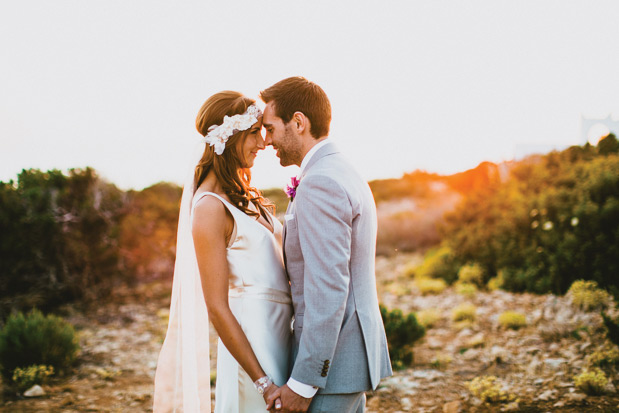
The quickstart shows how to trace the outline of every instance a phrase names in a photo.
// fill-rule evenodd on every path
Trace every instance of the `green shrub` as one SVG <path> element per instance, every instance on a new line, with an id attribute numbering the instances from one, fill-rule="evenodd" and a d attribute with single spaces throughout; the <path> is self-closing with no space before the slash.
<path id="1" fill-rule="evenodd" d="M 494 403 L 509 402 L 515 400 L 516 396 L 503 390 L 496 377 L 494 376 L 484 376 L 475 378 L 466 384 L 470 392 L 476 397 L 486 403 Z"/>
<path id="2" fill-rule="evenodd" d="M 25 390 L 37 384 L 44 384 L 50 376 L 54 375 L 54 370 L 52 366 L 42 365 L 33 365 L 22 369 L 18 367 L 13 371 L 12 380 L 20 390 Z"/>
<path id="3" fill-rule="evenodd" d="M 440 247 L 429 251 L 426 255 L 422 264 L 415 270 L 415 276 L 419 278 L 439 278 L 444 280 L 449 284 L 453 283 L 457 278 L 458 270 L 457 263 L 455 262 L 452 250 L 446 246 L 442 246 Z"/>
<path id="4" fill-rule="evenodd" d="M 527 325 L 526 315 L 516 312 L 510 311 L 506 311 L 501 314 L 498 319 L 499 325 L 504 328 L 516 330 Z"/>
<path id="5" fill-rule="evenodd" d="M 441 279 L 421 278 L 417 278 L 414 283 L 415 285 L 422 295 L 428 295 L 439 294 L 444 291 L 448 287 L 445 281 Z"/>
<path id="6" fill-rule="evenodd" d="M 410 313 L 404 316 L 401 310 L 397 309 L 390 311 L 385 307 L 381 305 L 380 310 L 385 329 L 392 366 L 397 369 L 403 368 L 412 364 L 413 360 L 413 353 L 412 349 L 414 342 L 425 336 L 425 328 L 419 324 L 414 313 Z"/>
<path id="7" fill-rule="evenodd" d="M 470 263 L 461 267 L 458 273 L 458 281 L 464 283 L 473 284 L 478 287 L 482 287 L 484 284 L 484 270 L 479 264 L 475 263 Z"/>
<path id="8" fill-rule="evenodd" d="M 619 189 L 619 156 L 615 153 L 598 154 L 594 147 L 586 145 L 523 160 L 512 165 L 504 176 L 500 167 L 494 169 L 493 174 L 503 175 L 501 179 L 468 192 L 456 208 L 446 215 L 443 230 L 443 240 L 452 249 L 454 260 L 461 262 L 478 262 L 488 275 L 503 270 L 503 288 L 507 291 L 564 294 L 576 279 L 592 279 L 604 288 L 619 287 Z"/>
<path id="9" fill-rule="evenodd" d="M 473 304 L 469 303 L 465 303 L 458 306 L 452 310 L 452 320 L 456 322 L 463 321 L 469 321 L 474 322 L 476 318 L 476 313 L 477 309 Z"/>
<path id="10" fill-rule="evenodd" d="M 601 314 L 603 319 L 604 324 L 606 328 L 606 337 L 612 342 L 616 345 L 619 345 L 619 319 L 614 319 L 602 312 Z"/>
<path id="11" fill-rule="evenodd" d="M 568 291 L 568 296 L 570 297 L 573 304 L 585 311 L 589 311 L 598 308 L 603 308 L 608 303 L 610 296 L 607 292 L 598 288 L 597 282 L 593 281 L 577 280 L 572 285 Z"/>
<path id="12" fill-rule="evenodd" d="M 59 372 L 64 371 L 72 365 L 76 358 L 79 347 L 78 341 L 73 327 L 58 316 L 51 315 L 45 316 L 38 310 L 33 310 L 25 316 L 21 312 L 9 317 L 4 327 L 0 332 L 0 373 L 5 377 L 10 379 L 16 368 L 24 368 L 34 365 L 49 365 Z"/>
<path id="13" fill-rule="evenodd" d="M 575 386 L 584 392 L 589 395 L 600 395 L 605 393 L 605 388 L 609 381 L 604 372 L 597 368 L 592 370 L 586 370 L 582 373 L 574 377 Z"/>

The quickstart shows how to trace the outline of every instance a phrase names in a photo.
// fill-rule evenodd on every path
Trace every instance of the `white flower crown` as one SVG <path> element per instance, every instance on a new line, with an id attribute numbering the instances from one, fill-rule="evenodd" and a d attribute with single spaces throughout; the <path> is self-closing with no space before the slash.
<path id="1" fill-rule="evenodd" d="M 214 146 L 215 153 L 218 155 L 222 154 L 225 148 L 226 143 L 230 137 L 237 132 L 244 131 L 248 129 L 257 122 L 259 117 L 262 116 L 262 112 L 256 105 L 251 104 L 244 113 L 231 116 L 224 116 L 223 123 L 220 125 L 213 125 L 209 127 L 207 135 L 201 140 L 203 143 L 207 143 L 211 146 Z"/>

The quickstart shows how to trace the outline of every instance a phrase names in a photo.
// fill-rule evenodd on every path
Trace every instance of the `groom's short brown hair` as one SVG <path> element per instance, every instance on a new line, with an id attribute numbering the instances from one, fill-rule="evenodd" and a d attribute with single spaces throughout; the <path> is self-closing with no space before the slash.
<path id="1" fill-rule="evenodd" d="M 273 102 L 276 115 L 282 119 L 284 123 L 289 123 L 295 112 L 301 112 L 311 121 L 310 133 L 316 139 L 328 135 L 331 118 L 331 106 L 328 97 L 322 88 L 316 84 L 302 77 L 298 76 L 285 79 L 260 92 L 261 99 L 267 104 Z"/>

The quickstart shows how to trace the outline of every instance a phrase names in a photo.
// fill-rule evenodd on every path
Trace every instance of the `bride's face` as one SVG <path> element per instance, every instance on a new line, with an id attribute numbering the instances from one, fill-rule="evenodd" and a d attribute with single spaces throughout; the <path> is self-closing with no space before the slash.
<path id="1" fill-rule="evenodd" d="M 262 123 L 262 118 L 260 118 L 249 130 L 247 135 L 244 141 L 240 147 L 240 157 L 243 163 L 243 168 L 249 168 L 253 167 L 256 156 L 259 151 L 265 148 L 265 145 L 263 137 L 261 133 Z"/>

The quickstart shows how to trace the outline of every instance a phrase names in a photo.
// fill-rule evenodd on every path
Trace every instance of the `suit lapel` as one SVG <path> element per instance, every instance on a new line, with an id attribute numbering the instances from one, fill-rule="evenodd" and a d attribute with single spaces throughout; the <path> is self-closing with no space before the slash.
<path id="1" fill-rule="evenodd" d="M 331 142 L 327 143 L 314 154 L 304 169 L 299 181 L 302 181 L 303 177 L 307 174 L 311 167 L 320 159 L 326 156 L 339 152 L 335 144 Z"/>
<path id="2" fill-rule="evenodd" d="M 312 157 L 304 169 L 300 179 L 302 182 L 303 177 L 307 174 L 308 170 L 320 159 L 326 156 L 339 152 L 336 147 L 334 143 L 329 142 L 317 151 Z M 286 250 L 285 246 L 287 231 L 287 222 L 284 218 L 284 224 L 282 234 L 282 246 L 283 252 L 284 262 L 286 265 Z M 293 205 L 295 199 L 291 199 L 287 207 L 286 214 L 284 215 L 288 215 L 294 210 L 296 210 L 296 205 Z"/>

